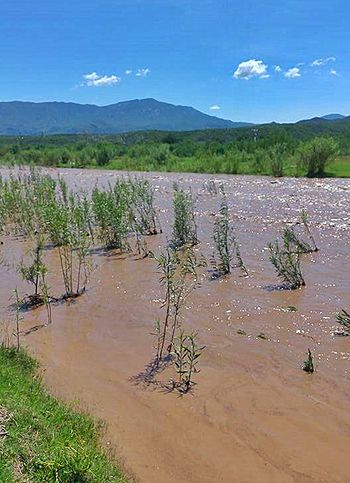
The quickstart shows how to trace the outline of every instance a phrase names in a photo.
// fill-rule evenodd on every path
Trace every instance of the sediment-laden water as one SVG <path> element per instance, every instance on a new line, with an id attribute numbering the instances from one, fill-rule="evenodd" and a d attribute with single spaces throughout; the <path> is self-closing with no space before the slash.
<path id="1" fill-rule="evenodd" d="M 318 180 L 232 176 L 216 176 L 225 186 L 235 231 L 249 276 L 241 277 L 239 271 L 219 280 L 211 280 L 209 273 L 191 297 L 182 315 L 182 326 L 197 331 L 200 342 L 205 345 L 194 391 L 184 397 L 165 391 L 162 384 L 172 376 L 168 369 L 158 375 L 159 383 L 147 386 L 138 378 L 154 354 L 152 331 L 155 320 L 163 315 L 160 306 L 162 296 L 155 261 L 149 258 L 140 261 L 137 256 L 95 251 L 93 255 L 94 269 L 87 293 L 73 302 L 53 306 L 53 323 L 47 327 L 40 327 L 45 321 L 45 308 L 40 308 L 24 314 L 20 327 L 29 334 L 22 336 L 22 343 L 30 348 L 42 362 L 45 380 L 57 396 L 76 403 L 108 423 L 106 438 L 136 480 L 147 483 L 189 483 L 238 482 L 257 483 L 311 482 L 343 483 L 350 480 L 350 417 L 350 337 L 336 337 L 332 334 L 337 327 L 334 315 L 342 308 L 350 308 L 350 181 L 333 179 Z M 147 173 L 157 191 L 156 201 L 164 233 L 147 239 L 150 248 L 158 253 L 170 237 L 172 217 L 172 187 L 174 180 L 191 187 L 196 200 L 196 211 L 200 243 L 196 250 L 209 258 L 213 251 L 212 232 L 215 214 L 219 206 L 219 197 L 211 194 L 202 185 L 210 176 L 204 175 Z M 295 291 L 270 290 L 278 281 L 268 257 L 267 243 L 274 240 L 286 223 L 297 222 L 301 208 L 308 212 L 311 227 L 320 251 L 301 257 L 306 287 Z M 28 290 L 13 267 L 28 247 L 24 241 L 3 236 L 0 288 L 1 315 L 4 326 L 13 319 L 9 298 L 15 285 L 23 292 Z M 60 173 L 72 188 L 90 190 L 97 183 L 102 186 L 122 175 L 118 171 L 48 170 L 53 175 Z M 45 257 L 50 268 L 49 285 L 58 294 L 63 292 L 58 259 L 54 250 L 47 250 Z M 313 351 L 317 371 L 311 376 L 301 370 L 308 347 Z"/>

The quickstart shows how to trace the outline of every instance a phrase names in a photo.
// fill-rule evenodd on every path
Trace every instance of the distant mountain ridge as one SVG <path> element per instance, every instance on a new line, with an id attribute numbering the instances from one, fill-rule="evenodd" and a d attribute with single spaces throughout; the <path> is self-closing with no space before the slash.
<path id="1" fill-rule="evenodd" d="M 19 101 L 0 102 L 0 135 L 76 134 L 80 133 L 97 134 L 108 134 L 125 132 L 153 130 L 176 131 L 188 131 L 206 129 L 224 129 L 249 126 L 253 124 L 241 122 L 234 122 L 205 114 L 191 107 L 185 106 L 177 106 L 152 99 L 142 99 L 121 102 L 105 106 L 59 102 L 47 102 L 39 103 Z"/>
<path id="2" fill-rule="evenodd" d="M 344 119 L 346 116 L 339 114 L 329 114 L 322 116 L 321 119 L 328 120 L 335 120 Z"/>

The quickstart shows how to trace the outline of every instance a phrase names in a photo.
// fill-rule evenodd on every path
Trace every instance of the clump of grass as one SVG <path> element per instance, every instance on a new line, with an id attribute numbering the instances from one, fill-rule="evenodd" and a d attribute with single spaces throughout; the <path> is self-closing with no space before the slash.
<path id="1" fill-rule="evenodd" d="M 186 333 L 181 329 L 178 336 L 176 337 L 173 349 L 175 360 L 174 360 L 176 371 L 178 375 L 178 380 L 175 386 L 181 393 L 187 393 L 195 384 L 192 377 L 200 371 L 197 366 L 201 355 L 205 347 L 203 346 L 199 346 L 197 342 L 197 333 L 184 334 Z"/>
<path id="2" fill-rule="evenodd" d="M 87 482 L 103 483 L 107 482 L 122 483 L 126 481 L 119 468 L 113 464 L 111 459 L 100 446 L 100 430 L 89 417 L 74 410 L 50 396 L 35 373 L 38 364 L 22 350 L 17 351 L 12 348 L 0 347 L 0 395 L 1 405 L 11 417 L 4 422 L 6 437 L 1 439 L 0 482 L 13 483 L 17 481 L 50 482 L 70 483 Z"/>
<path id="3" fill-rule="evenodd" d="M 231 226 L 229 218 L 229 212 L 226 194 L 223 188 L 221 190 L 221 203 L 219 212 L 216 217 L 214 228 L 213 238 L 216 251 L 212 258 L 212 265 L 217 276 L 226 275 L 231 273 L 232 268 L 239 267 L 246 276 L 247 272 L 242 259 L 238 243 L 234 235 L 232 226 Z"/>
<path id="4" fill-rule="evenodd" d="M 313 357 L 310 349 L 308 349 L 307 358 L 304 362 L 303 371 L 307 372 L 308 373 L 313 373 L 315 370 L 313 359 Z"/>
<path id="5" fill-rule="evenodd" d="M 275 243 L 270 243 L 268 247 L 270 252 L 270 260 L 273 265 L 274 266 L 278 276 L 287 287 L 293 290 L 306 285 L 302 273 L 300 263 L 300 252 L 293 252 L 288 238 L 284 237 L 283 247 L 280 246 L 277 240 Z"/>
<path id="6" fill-rule="evenodd" d="M 346 335 L 350 335 L 350 314 L 346 311 L 343 309 L 341 312 L 336 315 L 336 320 L 342 327 Z"/>
<path id="7" fill-rule="evenodd" d="M 194 212 L 194 203 L 192 193 L 181 188 L 176 184 L 174 184 L 174 196 L 173 201 L 174 217 L 174 221 L 172 229 L 172 237 L 171 244 L 173 248 L 180 249 L 186 245 L 195 246 L 198 242 L 197 229 Z"/>

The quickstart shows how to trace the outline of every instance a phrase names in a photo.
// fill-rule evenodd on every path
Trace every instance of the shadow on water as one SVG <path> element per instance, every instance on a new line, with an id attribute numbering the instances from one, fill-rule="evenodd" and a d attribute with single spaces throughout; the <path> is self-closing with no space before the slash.
<path id="1" fill-rule="evenodd" d="M 186 386 L 171 379 L 167 382 L 161 381 L 156 377 L 160 374 L 173 363 L 173 357 L 170 355 L 165 355 L 160 362 L 156 357 L 145 366 L 144 370 L 135 376 L 129 379 L 134 385 L 141 386 L 145 389 L 150 389 L 166 394 L 176 392 L 180 398 L 185 394 L 191 393 L 195 385 L 193 382 Z"/>

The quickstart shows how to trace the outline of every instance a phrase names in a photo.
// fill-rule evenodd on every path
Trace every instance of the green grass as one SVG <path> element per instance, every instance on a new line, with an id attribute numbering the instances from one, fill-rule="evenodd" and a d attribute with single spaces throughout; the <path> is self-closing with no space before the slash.
<path id="1" fill-rule="evenodd" d="M 79 413 L 49 395 L 36 373 L 37 363 L 23 351 L 17 352 L 13 349 L 0 347 L 0 435 L 5 430 L 5 435 L 0 436 L 0 482 L 8 483 L 21 482 L 53 482 L 58 483 L 123 482 L 127 481 L 100 446 L 99 435 L 100 430 L 88 416 Z M 2 416 L 8 412 L 7 422 Z"/>
<path id="2" fill-rule="evenodd" d="M 175 172 L 205 173 L 210 174 L 233 174 L 256 175 L 264 175 L 271 176 L 271 171 L 268 166 L 264 166 L 261 170 L 257 169 L 252 162 L 243 162 L 239 163 L 238 169 L 232 169 L 230 165 L 223 163 L 219 157 L 210 159 L 182 158 L 176 160 L 172 159 L 163 164 L 140 159 L 129 159 L 125 157 L 112 160 L 109 163 L 102 167 L 92 163 L 83 167 L 87 168 L 135 171 L 152 171 Z M 339 156 L 327 166 L 325 177 L 331 177 L 350 178 L 350 156 Z M 306 177 L 306 171 L 298 169 L 295 159 L 285 163 L 284 170 L 284 176 L 289 176 L 293 177 L 298 176 Z M 62 165 L 60 167 L 68 167 Z"/>
<path id="3" fill-rule="evenodd" d="M 350 178 L 350 156 L 340 156 L 335 159 L 333 163 L 330 164 L 326 171 L 327 171 L 327 175 L 331 177 L 335 177 Z"/>

